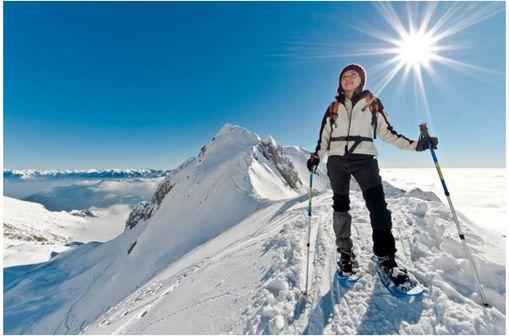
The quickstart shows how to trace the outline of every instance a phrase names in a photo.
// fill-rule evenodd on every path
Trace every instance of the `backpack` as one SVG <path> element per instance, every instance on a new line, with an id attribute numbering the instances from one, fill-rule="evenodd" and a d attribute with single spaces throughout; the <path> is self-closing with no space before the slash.
<path id="1" fill-rule="evenodd" d="M 346 155 L 352 154 L 354 149 L 363 141 L 368 141 L 373 142 L 373 139 L 376 139 L 377 117 L 377 112 L 381 111 L 383 110 L 383 106 L 378 98 L 377 98 L 370 92 L 366 90 L 362 94 L 360 99 L 364 98 L 368 96 L 373 99 L 371 103 L 360 110 L 364 112 L 367 106 L 372 114 L 371 124 L 373 128 L 373 138 L 369 138 L 358 136 L 351 136 L 341 137 L 335 138 L 331 136 L 329 140 L 328 149 L 329 150 L 331 141 L 354 141 L 354 144 L 350 150 L 346 151 Z M 331 104 L 329 108 L 330 114 L 330 119 L 331 131 L 338 117 L 339 103 L 338 99 L 335 99 Z M 331 133 L 332 136 L 332 130 Z"/>

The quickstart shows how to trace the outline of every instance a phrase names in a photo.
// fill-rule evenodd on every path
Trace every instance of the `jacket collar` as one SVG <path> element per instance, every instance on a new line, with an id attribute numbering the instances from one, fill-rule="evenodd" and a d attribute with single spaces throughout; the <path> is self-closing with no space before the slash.
<path id="1" fill-rule="evenodd" d="M 351 99 L 352 103 L 352 107 L 353 107 L 361 100 L 367 96 L 371 94 L 372 93 L 368 90 L 365 90 L 361 92 L 355 92 Z M 336 100 L 340 103 L 344 105 L 346 97 L 345 98 L 344 94 L 339 94 L 341 95 L 336 96 Z"/>

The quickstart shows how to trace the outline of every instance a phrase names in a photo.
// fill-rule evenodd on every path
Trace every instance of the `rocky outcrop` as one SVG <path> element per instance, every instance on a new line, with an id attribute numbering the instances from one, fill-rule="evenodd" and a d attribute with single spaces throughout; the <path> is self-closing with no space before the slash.
<path id="1" fill-rule="evenodd" d="M 158 204 L 156 205 L 159 206 L 167 194 L 172 190 L 173 186 L 169 178 L 167 178 L 161 182 L 157 188 L 151 200 L 151 204 L 152 203 Z"/>
<path id="2" fill-rule="evenodd" d="M 84 209 L 86 210 L 74 210 L 70 211 L 70 214 L 74 216 L 83 217 L 96 217 L 94 213 L 90 210 L 88 209 Z"/>
<path id="3" fill-rule="evenodd" d="M 130 213 L 125 226 L 125 231 L 129 230 L 133 228 L 141 222 L 148 220 L 153 214 L 156 207 L 154 203 L 144 201 L 137 204 L 135 208 Z"/>
<path id="4" fill-rule="evenodd" d="M 262 141 L 259 147 L 261 152 L 265 158 L 275 164 L 279 172 L 284 179 L 287 185 L 291 188 L 295 190 L 299 190 L 302 186 L 302 182 L 299 177 L 297 172 L 293 164 L 289 159 L 284 156 L 284 149 L 276 143 L 274 139 L 270 136 Z"/>
<path id="5" fill-rule="evenodd" d="M 52 244 L 58 242 L 67 242 L 66 238 L 59 235 L 45 232 L 43 233 L 25 231 L 7 223 L 4 223 L 3 228 L 4 228 L 3 233 L 4 238 L 13 240 L 22 241 L 33 242 L 43 244 Z"/>

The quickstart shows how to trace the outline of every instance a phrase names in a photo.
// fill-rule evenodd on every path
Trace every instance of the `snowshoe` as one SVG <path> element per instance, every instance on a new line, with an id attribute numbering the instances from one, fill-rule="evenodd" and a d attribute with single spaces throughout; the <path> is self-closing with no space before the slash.
<path id="1" fill-rule="evenodd" d="M 421 294 L 424 289 L 420 283 L 404 268 L 398 265 L 393 257 L 385 257 L 379 258 L 373 255 L 372 259 L 376 264 L 376 270 L 383 284 L 391 294 L 397 297 L 414 296 Z"/>
<path id="2" fill-rule="evenodd" d="M 353 252 L 347 253 L 342 253 L 338 251 L 339 260 L 337 262 L 338 267 L 337 274 L 340 280 L 347 281 L 357 281 L 360 277 L 359 267 L 357 261 Z"/>

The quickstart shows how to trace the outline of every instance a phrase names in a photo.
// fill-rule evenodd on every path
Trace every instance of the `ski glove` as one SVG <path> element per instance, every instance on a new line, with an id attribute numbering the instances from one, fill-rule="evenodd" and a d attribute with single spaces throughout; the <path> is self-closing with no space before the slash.
<path id="1" fill-rule="evenodd" d="M 317 154 L 316 153 L 312 153 L 310 157 L 307 162 L 307 167 L 310 172 L 314 170 L 314 168 L 318 166 L 319 162 L 319 158 Z"/>
<path id="2" fill-rule="evenodd" d="M 419 152 L 424 151 L 430 148 L 430 140 L 431 142 L 431 148 L 436 149 L 437 149 L 438 141 L 437 137 L 427 137 L 421 136 L 418 141 L 417 143 L 416 150 L 417 151 Z"/>

